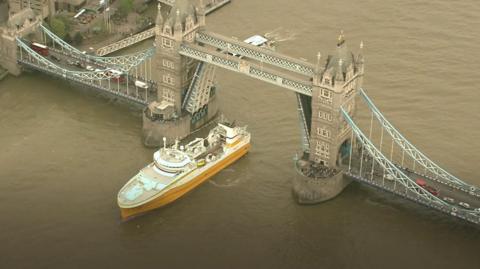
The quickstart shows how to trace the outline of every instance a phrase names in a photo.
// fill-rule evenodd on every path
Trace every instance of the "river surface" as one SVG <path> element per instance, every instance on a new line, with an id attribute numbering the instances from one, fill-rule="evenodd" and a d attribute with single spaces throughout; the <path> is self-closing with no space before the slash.
<path id="1" fill-rule="evenodd" d="M 27 73 L 19 77 L 9 77 L 0 82 L 0 268 L 480 268 L 480 229 L 466 223 L 354 182 L 336 199 L 314 206 L 298 206 L 291 197 L 291 181 L 295 174 L 292 159 L 300 144 L 294 93 L 239 75 L 218 69 L 219 93 L 224 114 L 242 124 L 248 124 L 253 140 L 253 148 L 248 155 L 178 201 L 162 209 L 125 223 L 120 222 L 116 201 L 117 192 L 127 180 L 150 161 L 154 150 L 142 147 L 140 114 L 134 110 L 77 88 L 63 81 L 34 73 Z M 452 173 L 468 182 L 480 185 L 479 161 L 480 133 L 480 2 L 476 0 L 451 1 L 385 0 L 330 1 L 252 0 L 234 0 L 232 4 L 206 17 L 209 30 L 243 39 L 255 33 L 283 32 L 287 40 L 279 43 L 279 51 L 314 62 L 318 51 L 325 55 L 333 51 L 339 31 L 344 30 L 349 47 L 357 52 L 361 40 L 365 42 L 366 73 L 363 87 L 387 117 L 420 149 Z M 359 121 L 368 121 L 368 114 L 360 112 Z"/>

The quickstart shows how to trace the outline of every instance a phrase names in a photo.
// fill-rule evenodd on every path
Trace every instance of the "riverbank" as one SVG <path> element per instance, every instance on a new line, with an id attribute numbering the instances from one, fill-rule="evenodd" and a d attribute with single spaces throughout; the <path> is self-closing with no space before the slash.
<path id="1" fill-rule="evenodd" d="M 0 81 L 2 81 L 8 74 L 8 70 L 4 69 L 1 65 L 0 68 Z"/>

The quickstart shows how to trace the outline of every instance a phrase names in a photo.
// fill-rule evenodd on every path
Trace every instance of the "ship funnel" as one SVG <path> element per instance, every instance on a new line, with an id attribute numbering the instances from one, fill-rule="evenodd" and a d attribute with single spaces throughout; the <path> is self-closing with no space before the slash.
<path id="1" fill-rule="evenodd" d="M 226 143 L 229 144 L 234 144 L 238 139 L 238 134 L 235 128 L 229 127 L 225 125 L 219 123 L 219 127 L 220 126 L 225 129 L 226 133 Z"/>

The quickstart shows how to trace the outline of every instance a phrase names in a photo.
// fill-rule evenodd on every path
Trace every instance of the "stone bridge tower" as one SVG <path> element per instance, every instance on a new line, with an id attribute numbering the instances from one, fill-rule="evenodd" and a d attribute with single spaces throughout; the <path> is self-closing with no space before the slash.
<path id="1" fill-rule="evenodd" d="M 155 32 L 155 41 L 156 53 L 152 62 L 152 79 L 157 82 L 157 101 L 151 103 L 145 111 L 143 118 L 143 133 L 145 146 L 158 146 L 162 144 L 165 136 L 170 143 L 177 138 L 182 138 L 207 122 L 217 114 L 218 107 L 214 91 L 210 91 L 213 86 L 214 68 L 210 66 L 201 69 L 209 71 L 198 74 L 199 65 L 204 65 L 193 59 L 180 55 L 179 51 L 181 44 L 194 42 L 196 32 L 205 28 L 205 8 L 201 2 L 198 7 L 188 0 L 176 0 L 169 12 L 165 12 L 159 3 Z M 207 96 L 198 109 L 187 111 L 183 105 L 192 84 L 194 76 L 201 80 L 200 87 L 207 89 Z"/>
<path id="2" fill-rule="evenodd" d="M 33 10 L 29 8 L 25 8 L 18 12 L 10 14 L 9 18 L 5 26 L 0 26 L 0 65 L 9 71 L 10 74 L 17 75 L 21 74 L 21 69 L 17 61 L 19 51 L 16 39 L 17 37 L 21 38 L 38 39 L 40 38 L 40 32 L 37 30 L 42 22 L 42 17 L 35 14 Z"/>
<path id="3" fill-rule="evenodd" d="M 360 88 L 363 80 L 364 62 L 361 52 L 356 56 L 348 50 L 343 33 L 339 37 L 336 49 L 333 55 L 329 55 L 324 69 L 316 74 L 313 81 L 314 86 L 311 99 L 310 150 L 296 162 L 298 175 L 294 180 L 293 191 L 299 203 L 317 203 L 333 198 L 338 194 L 350 183 L 349 179 L 343 177 L 342 168 L 342 162 L 349 157 L 351 144 L 351 129 L 339 111 L 342 106 L 353 118 L 356 110 L 356 94 Z"/>

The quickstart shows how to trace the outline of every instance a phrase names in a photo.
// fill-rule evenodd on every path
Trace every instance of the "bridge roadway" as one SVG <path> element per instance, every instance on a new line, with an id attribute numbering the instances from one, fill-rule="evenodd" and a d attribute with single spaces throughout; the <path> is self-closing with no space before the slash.
<path id="1" fill-rule="evenodd" d="M 389 180 L 385 175 L 383 168 L 377 163 L 375 163 L 372 176 L 372 160 L 368 155 L 363 156 L 362 167 L 362 172 L 360 175 L 360 166 L 361 154 L 355 152 L 352 159 L 351 169 L 349 173 L 348 161 L 342 164 L 345 174 L 352 179 L 360 182 L 365 183 L 396 194 L 425 205 L 452 215 L 457 214 L 452 212 L 447 208 L 438 208 L 437 205 L 433 205 L 415 193 L 409 191 L 395 180 Z M 414 181 L 421 179 L 425 181 L 427 185 L 438 191 L 437 197 L 441 199 L 450 205 L 460 210 L 468 209 L 459 204 L 462 202 L 469 205 L 468 210 L 480 210 L 480 197 L 475 193 L 467 192 L 440 182 L 430 177 L 411 170 L 407 168 L 403 168 L 396 166 L 403 172 Z M 480 224 L 480 213 L 479 217 L 469 216 L 467 217 L 469 221 Z M 463 218 L 459 211 L 458 216 Z M 449 201 L 449 198 L 454 200 Z"/>
<path id="2" fill-rule="evenodd" d="M 285 55 L 279 53 L 267 48 L 255 46 L 244 42 L 215 33 L 214 32 L 203 32 L 197 32 L 195 41 L 198 43 L 210 46 L 222 51 L 226 51 L 230 53 L 247 57 L 263 63 L 268 64 L 299 74 L 307 76 L 308 78 L 312 78 L 315 72 L 315 66 L 308 62 Z"/>
<path id="3" fill-rule="evenodd" d="M 237 72 L 245 74 L 249 76 L 278 86 L 292 90 L 301 94 L 310 96 L 312 95 L 313 85 L 311 80 L 299 78 L 278 70 L 258 64 L 254 61 L 248 58 L 240 58 L 221 51 L 217 51 L 216 49 L 208 48 L 194 44 L 185 43 L 180 46 L 179 52 L 182 55 L 208 63 Z"/>
<path id="4" fill-rule="evenodd" d="M 156 88 L 150 83 L 148 90 L 136 87 L 134 83 L 136 79 L 141 79 L 131 75 L 124 81 L 117 81 L 105 79 L 106 80 L 84 80 L 76 78 L 68 78 L 69 80 L 73 80 L 79 83 L 96 89 L 117 97 L 130 101 L 132 101 L 143 106 L 147 105 L 150 102 L 156 100 Z M 96 63 L 89 62 L 84 59 L 81 60 L 77 57 L 69 55 L 64 52 L 50 48 L 49 51 L 49 55 L 47 59 L 56 65 L 66 70 L 82 72 L 88 72 L 85 67 L 89 66 L 93 69 L 100 69 L 105 71 L 106 67 Z M 23 58 L 22 64 L 27 65 L 38 70 L 62 77 L 62 75 L 51 71 L 47 68 L 42 68 L 42 66 L 35 63 L 35 61 L 29 61 L 25 55 Z"/>

